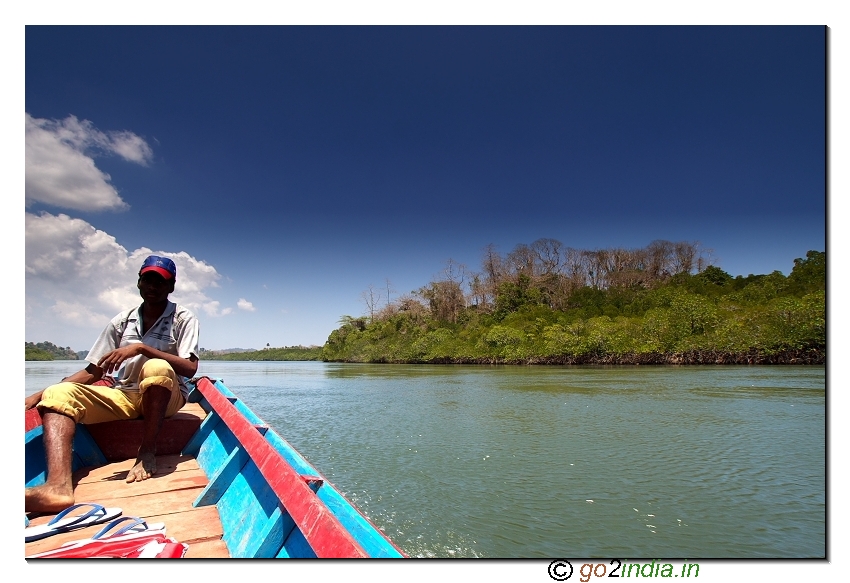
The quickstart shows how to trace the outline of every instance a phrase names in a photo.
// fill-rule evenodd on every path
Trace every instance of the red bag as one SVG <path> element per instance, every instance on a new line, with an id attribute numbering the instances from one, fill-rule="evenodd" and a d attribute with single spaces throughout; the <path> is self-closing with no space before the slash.
<path id="1" fill-rule="evenodd" d="M 121 540 L 114 539 L 101 541 L 91 541 L 78 545 L 70 545 L 53 550 L 27 557 L 27 559 L 46 558 L 182 558 L 188 549 L 188 545 L 162 535 L 145 535 L 147 536 Z"/>
<path id="2" fill-rule="evenodd" d="M 27 559 L 44 558 L 183 558 L 188 550 L 188 545 L 166 536 L 164 528 L 147 530 L 148 526 L 140 519 L 134 519 L 143 526 L 146 530 L 133 531 L 134 523 L 119 530 L 111 536 L 104 536 L 110 529 L 127 518 L 114 521 L 90 539 L 69 542 L 59 548 L 26 557 Z"/>

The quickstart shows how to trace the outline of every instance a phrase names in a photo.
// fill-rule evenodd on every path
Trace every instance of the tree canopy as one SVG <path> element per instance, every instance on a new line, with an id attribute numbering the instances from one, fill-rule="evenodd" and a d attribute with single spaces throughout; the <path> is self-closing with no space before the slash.
<path id="1" fill-rule="evenodd" d="M 323 347 L 322 359 L 332 361 L 375 362 L 536 363 L 619 362 L 825 362 L 825 252 L 809 251 L 804 259 L 796 259 L 789 277 L 777 271 L 767 275 L 732 276 L 710 262 L 710 253 L 695 242 L 654 241 L 643 249 L 575 250 L 549 238 L 518 246 L 504 257 L 491 246 L 485 249 L 480 272 L 472 272 L 450 260 L 442 275 L 411 294 L 371 305 L 367 314 L 358 318 L 344 316 Z"/>
<path id="2" fill-rule="evenodd" d="M 25 342 L 25 360 L 32 361 L 47 361 L 56 359 L 61 360 L 78 360 L 79 358 L 76 352 L 69 347 L 60 347 L 46 341 L 37 343 Z"/>

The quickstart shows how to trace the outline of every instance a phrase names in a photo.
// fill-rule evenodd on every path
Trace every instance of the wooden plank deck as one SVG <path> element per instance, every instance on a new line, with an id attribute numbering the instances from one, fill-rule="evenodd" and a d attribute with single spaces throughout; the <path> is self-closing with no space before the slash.
<path id="1" fill-rule="evenodd" d="M 74 473 L 75 497 L 77 503 L 92 502 L 108 507 L 122 508 L 122 516 L 141 517 L 149 523 L 165 523 L 166 535 L 189 545 L 186 558 L 226 558 L 230 556 L 222 537 L 222 527 L 216 506 L 193 507 L 192 504 L 209 481 L 194 458 L 180 455 L 157 456 L 157 473 L 148 480 L 129 484 L 124 481 L 135 459 L 130 459 L 97 467 L 83 468 Z M 69 541 L 89 538 L 102 528 L 101 524 L 51 536 L 42 540 L 25 543 L 25 556 L 54 549 Z M 30 520 L 31 526 L 49 522 L 56 515 L 43 515 Z"/>

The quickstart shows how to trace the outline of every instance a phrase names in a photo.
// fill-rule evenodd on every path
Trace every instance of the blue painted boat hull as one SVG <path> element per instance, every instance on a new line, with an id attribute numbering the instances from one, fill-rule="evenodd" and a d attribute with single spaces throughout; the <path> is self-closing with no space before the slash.
<path id="1" fill-rule="evenodd" d="M 398 558 L 406 555 L 330 483 L 298 452 L 234 395 L 221 381 L 203 377 L 190 382 L 190 402 L 198 403 L 207 414 L 198 429 L 183 448 L 181 454 L 194 457 L 210 482 L 192 505 L 199 506 L 216 505 L 223 529 L 223 539 L 232 558 Z M 42 429 L 40 425 L 25 432 L 25 482 L 28 487 L 43 483 L 45 475 Z M 84 425 L 78 425 L 74 443 L 74 470 L 107 463 L 106 458 Z"/>

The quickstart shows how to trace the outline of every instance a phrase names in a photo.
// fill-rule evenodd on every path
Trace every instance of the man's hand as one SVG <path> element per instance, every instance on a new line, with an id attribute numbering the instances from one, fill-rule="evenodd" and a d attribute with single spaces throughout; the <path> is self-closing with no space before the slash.
<path id="1" fill-rule="evenodd" d="M 25 411 L 31 409 L 36 406 L 41 399 L 43 391 L 40 391 L 36 393 L 25 398 Z"/>
<path id="2" fill-rule="evenodd" d="M 134 343 L 111 351 L 102 357 L 96 366 L 102 369 L 103 374 L 109 374 L 118 370 L 123 362 L 142 353 L 145 345 L 140 343 Z"/>

